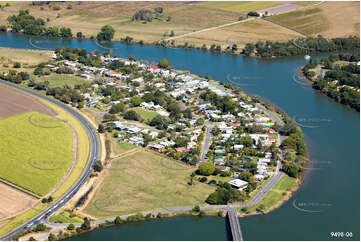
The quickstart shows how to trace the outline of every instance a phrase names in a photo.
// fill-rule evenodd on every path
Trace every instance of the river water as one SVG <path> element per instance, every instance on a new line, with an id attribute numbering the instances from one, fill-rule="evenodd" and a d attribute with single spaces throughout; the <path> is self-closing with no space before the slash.
<path id="1" fill-rule="evenodd" d="M 138 59 L 157 62 L 165 57 L 177 69 L 189 70 L 193 73 L 210 77 L 219 81 L 227 81 L 239 86 L 247 93 L 256 94 L 280 107 L 300 124 L 305 135 L 312 169 L 308 170 L 303 184 L 293 197 L 280 208 L 268 214 L 239 219 L 245 240 L 327 240 L 332 239 L 330 232 L 344 232 L 343 240 L 360 240 L 360 136 L 360 118 L 359 113 L 336 103 L 303 84 L 297 75 L 296 69 L 307 63 L 302 56 L 263 60 L 235 55 L 217 54 L 195 50 L 174 49 L 152 46 L 127 45 L 115 42 L 110 48 L 113 54 L 123 57 L 133 55 Z M 72 240 L 229 240 L 229 233 L 224 219 L 211 217 L 198 218 L 186 217 L 177 217 L 123 225 L 97 230 L 74 237 Z M 8 33 L 0 33 L 0 46 L 15 48 L 38 49 L 52 49 L 58 46 L 84 48 L 88 50 L 110 51 L 91 40 L 49 40 Z"/>

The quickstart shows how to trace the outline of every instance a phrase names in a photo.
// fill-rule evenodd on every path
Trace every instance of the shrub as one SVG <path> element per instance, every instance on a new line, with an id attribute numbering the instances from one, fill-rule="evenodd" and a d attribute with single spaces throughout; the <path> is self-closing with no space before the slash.
<path id="1" fill-rule="evenodd" d="M 192 210 L 193 212 L 197 212 L 197 213 L 201 211 L 199 205 L 195 205 L 197 206 L 194 206 Z"/>
<path id="2" fill-rule="evenodd" d="M 69 224 L 67 228 L 69 230 L 74 230 L 75 229 L 75 225 L 73 224 Z"/>
<path id="3" fill-rule="evenodd" d="M 162 68 L 166 68 L 169 67 L 170 63 L 167 59 L 163 59 L 159 62 L 158 66 Z"/>

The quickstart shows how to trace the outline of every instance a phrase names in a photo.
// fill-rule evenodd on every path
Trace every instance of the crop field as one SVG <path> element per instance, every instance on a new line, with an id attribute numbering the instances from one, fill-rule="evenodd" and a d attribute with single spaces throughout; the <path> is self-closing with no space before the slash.
<path id="1" fill-rule="evenodd" d="M 148 110 L 141 108 L 137 107 L 139 108 L 132 108 L 128 110 L 132 110 L 136 111 L 137 115 L 138 113 L 144 121 L 149 121 L 151 120 L 158 115 L 160 115 L 157 112 Z"/>
<path id="2" fill-rule="evenodd" d="M 217 44 L 223 47 L 231 46 L 236 43 L 238 47 L 243 47 L 246 43 L 269 40 L 274 41 L 286 41 L 290 40 L 294 38 L 301 37 L 301 35 L 293 31 L 281 27 L 269 22 L 265 21 L 261 19 L 256 19 L 251 21 L 235 24 L 230 26 L 218 29 L 190 35 L 183 38 L 177 39 L 175 41 L 177 44 L 179 41 L 191 43 L 200 46 L 204 43 L 209 46 L 212 44 Z"/>
<path id="3" fill-rule="evenodd" d="M 40 98 L 35 98 L 40 102 L 48 106 L 52 109 L 57 113 L 57 117 L 68 121 L 71 125 L 77 132 L 78 145 L 77 146 L 77 162 L 71 173 L 63 183 L 57 189 L 52 195 L 55 200 L 65 193 L 79 178 L 83 171 L 88 161 L 89 152 L 90 144 L 88 136 L 85 130 L 81 124 L 77 119 L 61 108 L 52 103 Z M 1 222 L 0 235 L 1 236 L 9 232 L 35 216 L 41 211 L 45 209 L 49 205 L 39 204 L 35 205 L 34 209 L 30 209 L 23 213 L 4 222 Z"/>
<path id="4" fill-rule="evenodd" d="M 53 117 L 35 112 L 29 112 L 0 120 L 0 141 L 1 139 L 0 152 L 2 155 L 2 163 L 0 167 L 0 177 L 16 185 L 39 195 L 43 195 L 50 191 L 60 180 L 66 173 L 74 159 L 73 154 L 73 135 L 69 126 L 65 123 Z"/>
<path id="5" fill-rule="evenodd" d="M 1 196 L 0 203 L 0 221 L 6 218 L 14 216 L 20 213 L 28 208 L 30 203 L 33 204 L 37 199 L 19 190 L 1 182 L 0 183 L 0 192 Z"/>
<path id="6" fill-rule="evenodd" d="M 0 119 L 10 117 L 13 115 L 19 114 L 31 111 L 36 111 L 48 115 L 54 115 L 56 114 L 52 109 L 35 99 L 30 96 L 17 91 L 14 89 L 7 87 L 3 85 L 0 85 Z"/>
<path id="7" fill-rule="evenodd" d="M 215 190 L 215 187 L 201 183 L 197 181 L 193 186 L 188 185 L 189 175 L 196 169 L 170 159 L 152 152 L 139 149 L 135 151 L 126 153 L 125 155 L 111 162 L 110 168 L 106 170 L 103 181 L 98 188 L 83 212 L 97 218 L 102 218 L 158 209 L 189 206 L 191 207 L 198 204 L 203 204 L 208 195 Z"/>
<path id="8" fill-rule="evenodd" d="M 358 2 L 325 2 L 319 5 L 306 8 L 308 9 L 294 11 L 292 12 L 269 17 L 268 19 L 274 22 L 289 28 L 294 29 L 311 36 L 316 36 L 319 34 L 329 38 L 338 37 L 346 37 L 350 35 L 359 35 L 360 11 L 359 13 L 360 3 Z"/>
<path id="9" fill-rule="evenodd" d="M 33 76 L 33 78 L 35 82 L 39 82 L 48 81 L 50 87 L 62 87 L 66 85 L 73 87 L 78 84 L 81 84 L 89 82 L 85 79 L 78 76 L 76 76 L 72 74 L 58 74 L 52 73 L 48 76 L 43 76 L 39 77 L 37 76 Z"/>
<path id="10" fill-rule="evenodd" d="M 282 4 L 282 2 L 273 2 L 269 1 L 265 2 L 259 1 L 255 2 L 251 1 L 237 1 L 233 2 L 221 1 L 211 1 L 207 2 L 202 2 L 195 4 L 198 6 L 206 7 L 207 8 L 218 9 L 222 10 L 227 11 L 242 13 L 247 13 L 251 11 L 254 11 L 272 7 L 277 6 Z"/>

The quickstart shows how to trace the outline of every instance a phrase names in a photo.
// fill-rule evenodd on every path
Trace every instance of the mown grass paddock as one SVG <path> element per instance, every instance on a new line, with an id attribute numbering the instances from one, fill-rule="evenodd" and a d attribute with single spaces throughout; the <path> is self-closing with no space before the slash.
<path id="1" fill-rule="evenodd" d="M 198 204 L 203 204 L 208 195 L 215 190 L 216 187 L 201 183 L 195 180 L 192 186 L 188 185 L 189 176 L 196 168 L 188 166 L 182 163 L 172 160 L 153 152 L 144 150 L 139 148 L 136 152 L 130 152 L 111 162 L 111 166 L 105 170 L 104 179 L 87 205 L 82 212 L 97 218 L 103 218 L 145 211 L 149 211 L 157 209 L 164 209 L 189 206 L 192 207 Z"/>
<path id="2" fill-rule="evenodd" d="M 133 110 L 145 121 L 150 121 L 155 117 L 160 114 L 158 114 L 158 113 L 154 111 L 148 110 L 138 107 L 134 108 L 132 108 L 128 110 Z"/>
<path id="3" fill-rule="evenodd" d="M 34 81 L 37 82 L 41 82 L 48 81 L 50 87 L 63 87 L 66 85 L 73 87 L 78 84 L 89 83 L 87 82 L 90 82 L 85 79 L 78 76 L 76 76 L 72 74 L 58 74 L 52 73 L 48 76 L 43 76 L 39 77 L 37 76 L 33 76 Z"/>
<path id="4" fill-rule="evenodd" d="M 64 122 L 53 117 L 35 112 L 29 112 L 0 120 L 0 151 L 2 158 L 0 169 L 0 178 L 39 195 L 43 195 L 49 192 L 60 180 L 65 175 L 74 159 L 73 154 L 73 146 L 74 138 L 70 127 Z"/>

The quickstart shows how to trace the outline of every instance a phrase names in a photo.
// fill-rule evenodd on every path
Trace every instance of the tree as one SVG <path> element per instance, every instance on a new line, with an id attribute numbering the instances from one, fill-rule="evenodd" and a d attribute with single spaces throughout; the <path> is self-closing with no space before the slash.
<path id="1" fill-rule="evenodd" d="M 142 102 L 142 99 L 138 96 L 134 96 L 133 98 L 132 96 L 131 102 L 132 106 L 137 107 L 135 106 L 139 106 Z"/>
<path id="2" fill-rule="evenodd" d="M 163 59 L 159 62 L 158 66 L 162 68 L 168 68 L 170 64 L 170 63 L 167 59 Z"/>
<path id="3" fill-rule="evenodd" d="M 125 107 L 124 103 L 120 102 L 121 103 L 115 104 L 110 108 L 109 112 L 110 114 L 114 114 L 119 113 L 124 111 L 124 107 Z"/>
<path id="4" fill-rule="evenodd" d="M 75 225 L 73 224 L 69 224 L 67 228 L 69 230 L 74 230 L 75 229 Z"/>
<path id="5" fill-rule="evenodd" d="M 299 166 L 297 164 L 291 163 L 288 163 L 284 164 L 282 169 L 290 176 L 293 177 L 297 178 L 301 170 Z"/>
<path id="6" fill-rule="evenodd" d="M 111 41 L 113 39 L 115 31 L 113 27 L 109 25 L 106 25 L 102 27 L 101 30 L 97 35 L 97 40 L 100 41 Z"/>
<path id="7" fill-rule="evenodd" d="M 105 131 L 104 125 L 103 124 L 99 124 L 98 129 L 99 134 L 100 133 L 104 133 Z"/>
<path id="8" fill-rule="evenodd" d="M 14 64 L 14 68 L 21 68 L 21 64 L 19 62 L 15 62 Z"/>
<path id="9" fill-rule="evenodd" d="M 47 228 L 44 224 L 39 224 L 32 230 L 35 232 L 45 231 Z"/>
<path id="10" fill-rule="evenodd" d="M 163 13 L 163 8 L 162 7 L 158 7 L 154 9 L 154 13 L 155 12 L 160 14 Z"/>
<path id="11" fill-rule="evenodd" d="M 130 110 L 124 113 L 124 119 L 131 120 L 139 121 L 141 119 L 139 115 L 138 115 L 136 111 L 132 110 Z"/>
<path id="12" fill-rule="evenodd" d="M 48 237 L 48 241 L 56 241 L 57 240 L 56 236 L 52 233 L 50 233 Z"/>
<path id="13" fill-rule="evenodd" d="M 114 224 L 121 224 L 122 223 L 122 219 L 118 216 L 117 216 L 114 221 Z"/>
<path id="14" fill-rule="evenodd" d="M 101 172 L 103 169 L 103 165 L 101 161 L 99 160 L 98 160 L 94 163 L 93 168 L 96 172 Z"/>
<path id="15" fill-rule="evenodd" d="M 83 36 L 82 32 L 77 32 L 76 37 L 80 39 L 84 37 Z"/>
<path id="16" fill-rule="evenodd" d="M 85 216 L 84 221 L 81 225 L 81 229 L 84 230 L 89 230 L 91 228 L 90 221 L 88 217 L 86 217 Z"/>
<path id="17" fill-rule="evenodd" d="M 211 162 L 205 162 L 198 166 L 200 167 L 198 168 L 201 175 L 209 176 L 209 175 L 213 174 L 216 168 L 214 164 Z"/>

